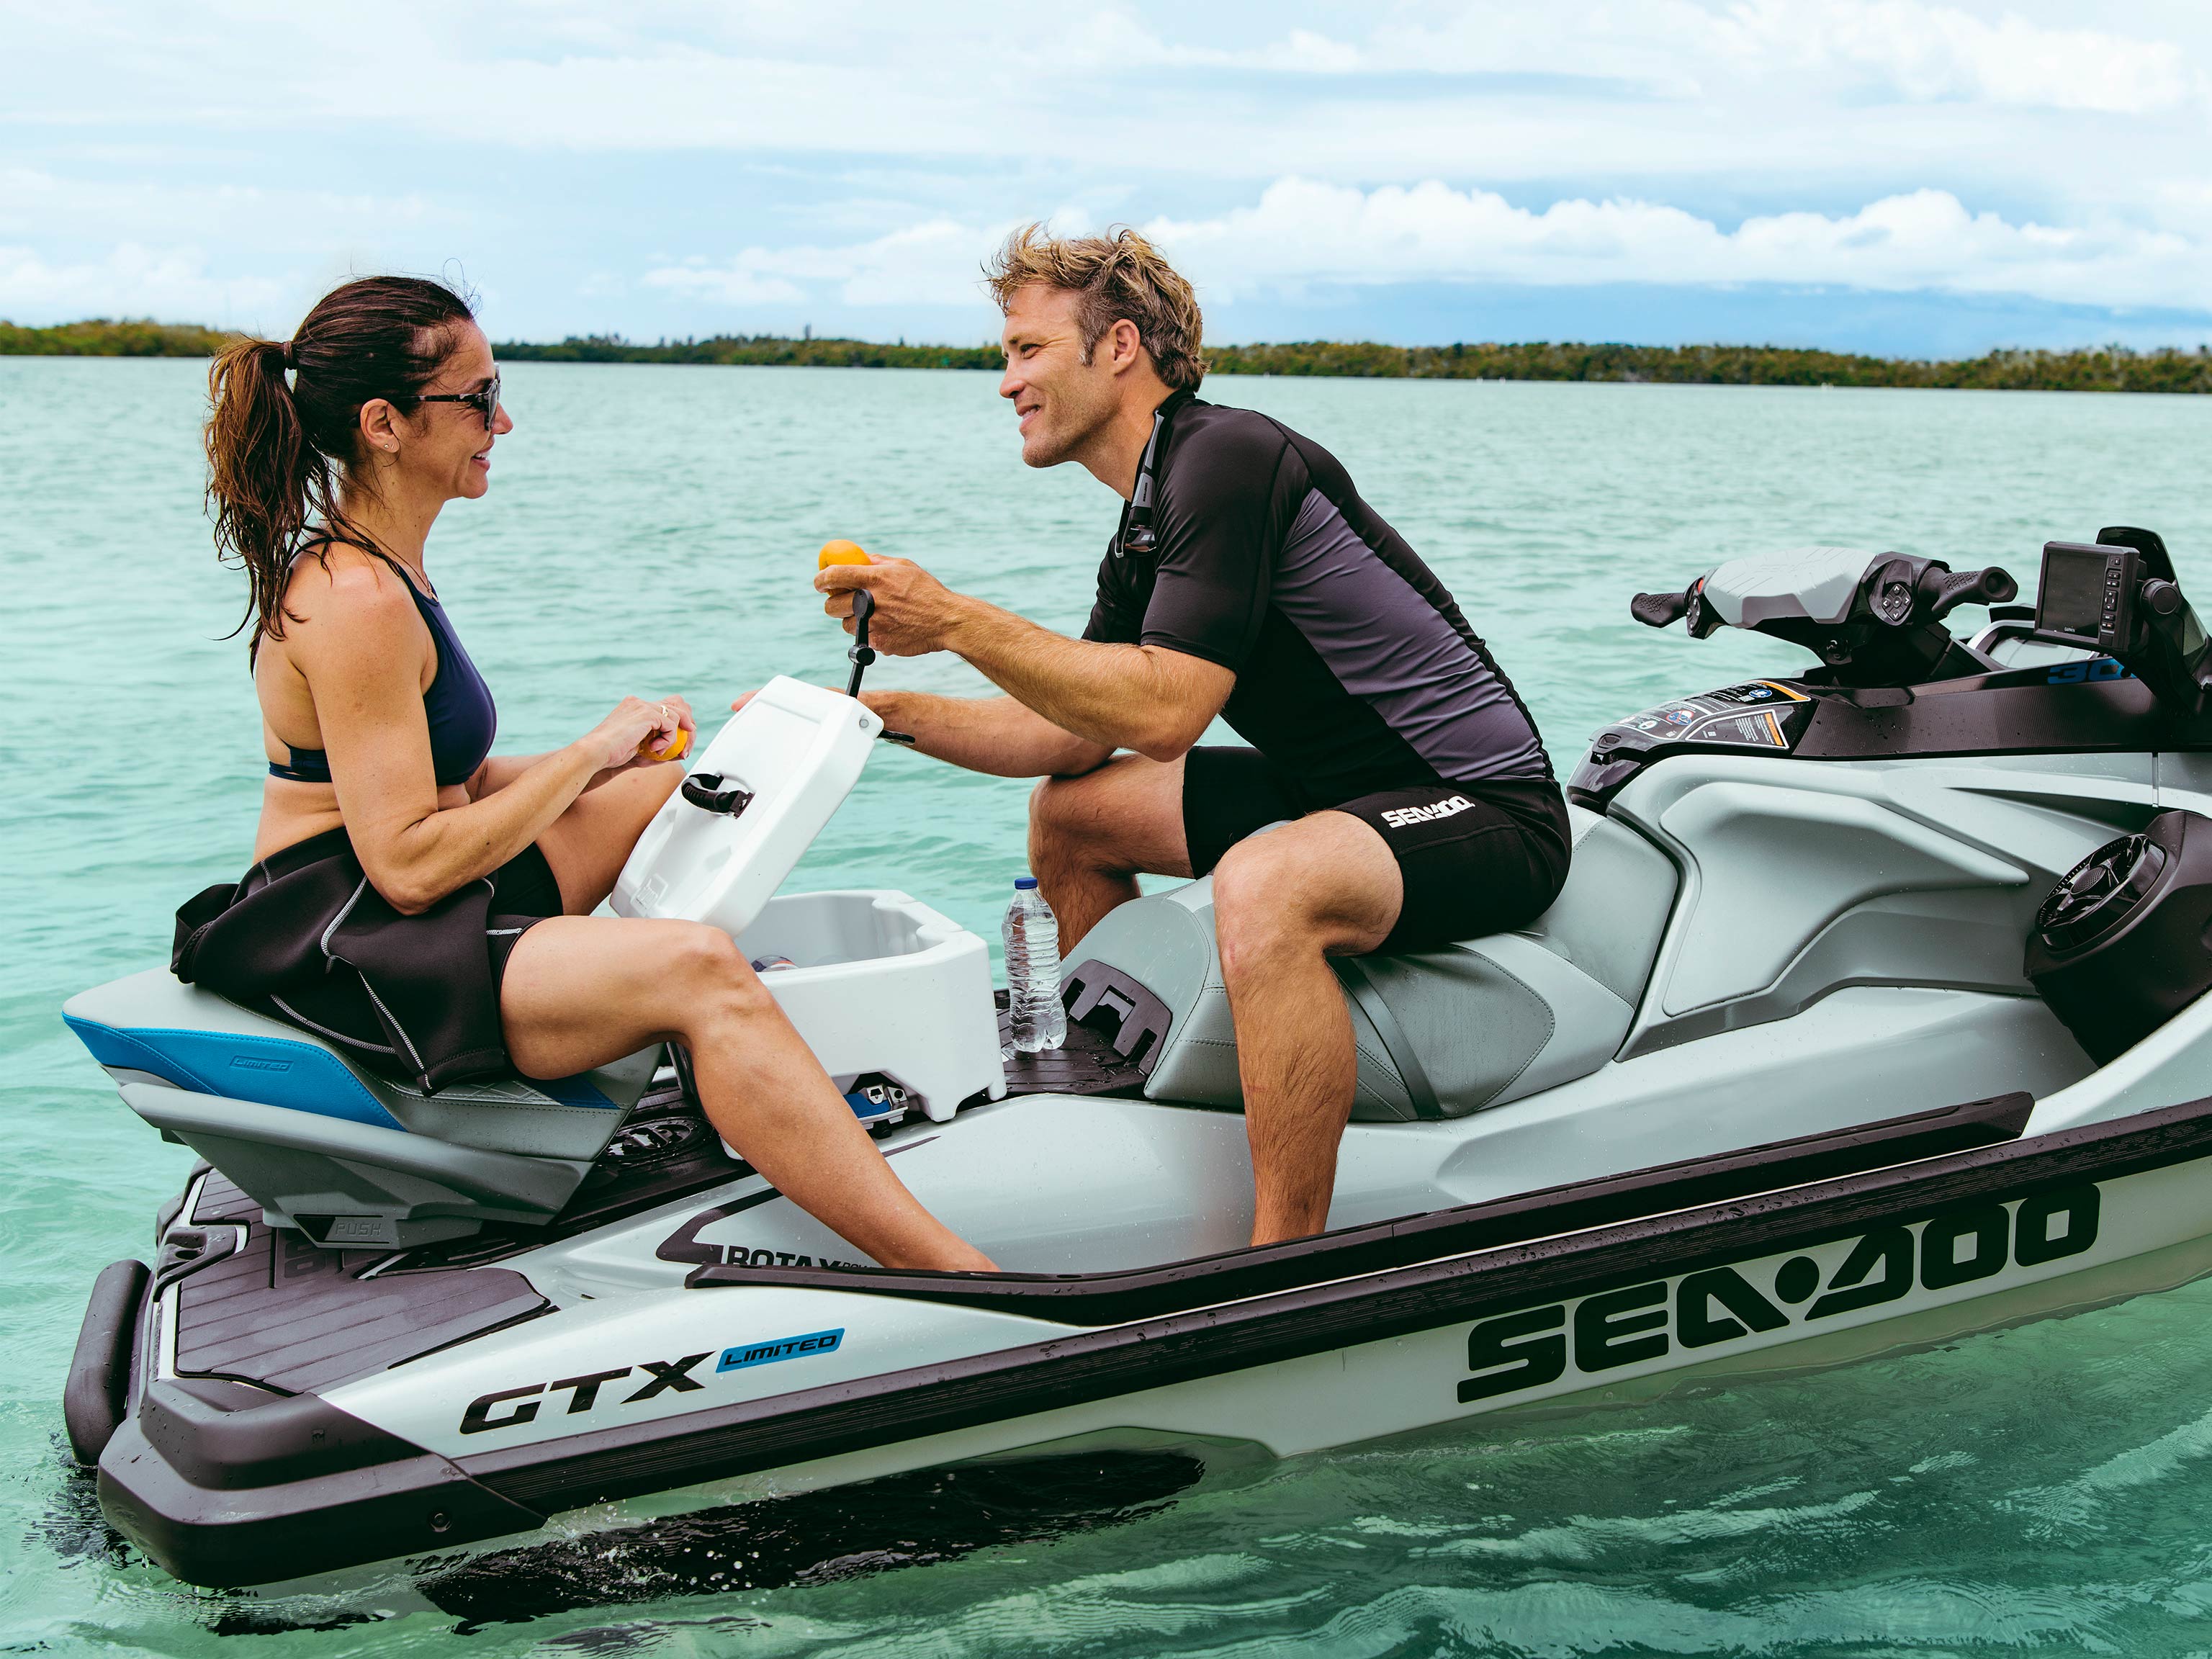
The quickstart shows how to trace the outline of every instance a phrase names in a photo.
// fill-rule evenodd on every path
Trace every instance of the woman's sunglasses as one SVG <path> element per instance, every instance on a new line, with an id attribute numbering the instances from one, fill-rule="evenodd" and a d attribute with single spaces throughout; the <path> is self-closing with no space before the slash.
<path id="1" fill-rule="evenodd" d="M 490 434 L 500 405 L 501 380 L 495 374 L 484 386 L 476 391 L 465 393 L 419 395 L 416 401 L 422 403 L 456 403 L 472 406 L 482 416 L 487 434 Z"/>

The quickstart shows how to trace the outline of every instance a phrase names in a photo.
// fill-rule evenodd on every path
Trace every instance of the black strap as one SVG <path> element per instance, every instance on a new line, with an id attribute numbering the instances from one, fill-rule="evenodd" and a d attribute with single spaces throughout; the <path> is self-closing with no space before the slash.
<path id="1" fill-rule="evenodd" d="M 1437 1120 L 1444 1116 L 1433 1088 L 1414 1050 L 1363 963 L 1355 957 L 1335 958 L 1332 964 L 1344 985 L 1373 1026 L 1398 1073 L 1417 1119 Z"/>
<path id="2" fill-rule="evenodd" d="M 679 788 L 685 800 L 702 810 L 734 817 L 741 815 L 755 799 L 753 793 L 735 783 L 725 788 L 723 775 L 717 773 L 696 772 L 685 777 Z"/>

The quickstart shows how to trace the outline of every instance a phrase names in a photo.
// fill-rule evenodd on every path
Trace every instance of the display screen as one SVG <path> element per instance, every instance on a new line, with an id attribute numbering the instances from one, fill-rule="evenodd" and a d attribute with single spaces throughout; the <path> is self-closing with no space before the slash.
<path id="1" fill-rule="evenodd" d="M 2124 550 L 2098 546 L 2051 543 L 2045 545 L 2036 623 L 2038 631 L 2070 635 L 2094 641 L 2099 635 L 2104 615 L 2109 563 L 2128 557 Z"/>

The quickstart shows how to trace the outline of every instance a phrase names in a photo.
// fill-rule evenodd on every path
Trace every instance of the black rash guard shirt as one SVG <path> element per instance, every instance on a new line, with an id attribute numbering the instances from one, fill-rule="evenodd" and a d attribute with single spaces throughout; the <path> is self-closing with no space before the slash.
<path id="1" fill-rule="evenodd" d="M 1154 550 L 1122 552 L 1119 532 L 1099 571 L 1097 597 L 1084 636 L 1087 641 L 1159 646 L 1225 666 L 1238 677 L 1223 716 L 1255 748 L 1295 775 L 1314 799 L 1340 803 L 1374 792 L 1427 783 L 1551 780 L 1550 763 L 1527 710 L 1443 585 L 1389 524 L 1360 498 L 1343 465 L 1319 446 L 1262 414 L 1177 397 L 1155 472 Z"/>

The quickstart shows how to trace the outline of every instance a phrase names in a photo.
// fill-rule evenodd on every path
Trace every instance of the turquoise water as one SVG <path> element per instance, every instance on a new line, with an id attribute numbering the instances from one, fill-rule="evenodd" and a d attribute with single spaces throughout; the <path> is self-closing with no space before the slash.
<path id="1" fill-rule="evenodd" d="M 1504 1423 L 1211 1475 L 1195 1488 L 1076 1529 L 977 1528 L 914 1504 L 866 1560 L 820 1510 L 789 1515 L 748 1588 L 678 1595 L 635 1573 L 582 1595 L 453 1613 L 356 1601 L 252 1614 L 115 1553 L 66 1468 L 58 1400 L 86 1287 L 100 1264 L 147 1248 L 152 1215 L 190 1163 L 130 1116 L 55 1014 L 70 990 L 165 959 L 173 906 L 246 861 L 258 793 L 258 751 L 236 620 L 243 586 L 214 566 L 199 502 L 198 364 L 0 359 L 0 1048 L 11 1082 L 0 1171 L 0 1651 L 259 1654 L 1209 1655 L 2212 1652 L 2212 1283 L 1827 1374 L 1709 1388 L 1640 1408 Z M 1625 601 L 1738 552 L 1823 540 L 2007 564 L 2028 581 L 2039 542 L 2127 521 L 2163 529 L 2190 583 L 2212 592 L 2212 400 L 1580 386 L 1240 381 L 1214 395 L 1273 411 L 1328 444 L 1442 574 L 1513 675 L 1561 757 L 1608 715 L 1797 659 L 1772 641 L 1655 635 L 1627 621 Z M 877 372 L 518 365 L 507 375 L 518 431 L 499 446 L 490 498 L 451 512 L 432 544 L 432 570 L 501 700 L 503 748 L 565 742 L 624 692 L 684 692 L 708 708 L 775 672 L 836 678 L 842 647 L 805 585 L 819 542 L 848 534 L 1060 628 L 1079 627 L 1114 501 L 1084 473 L 1025 473 L 987 376 Z M 1007 878 L 1020 869 L 1024 788 L 884 751 L 794 884 L 902 885 L 993 939 Z M 957 690 L 975 683 L 959 664 L 927 659 L 881 665 L 878 681 Z"/>

